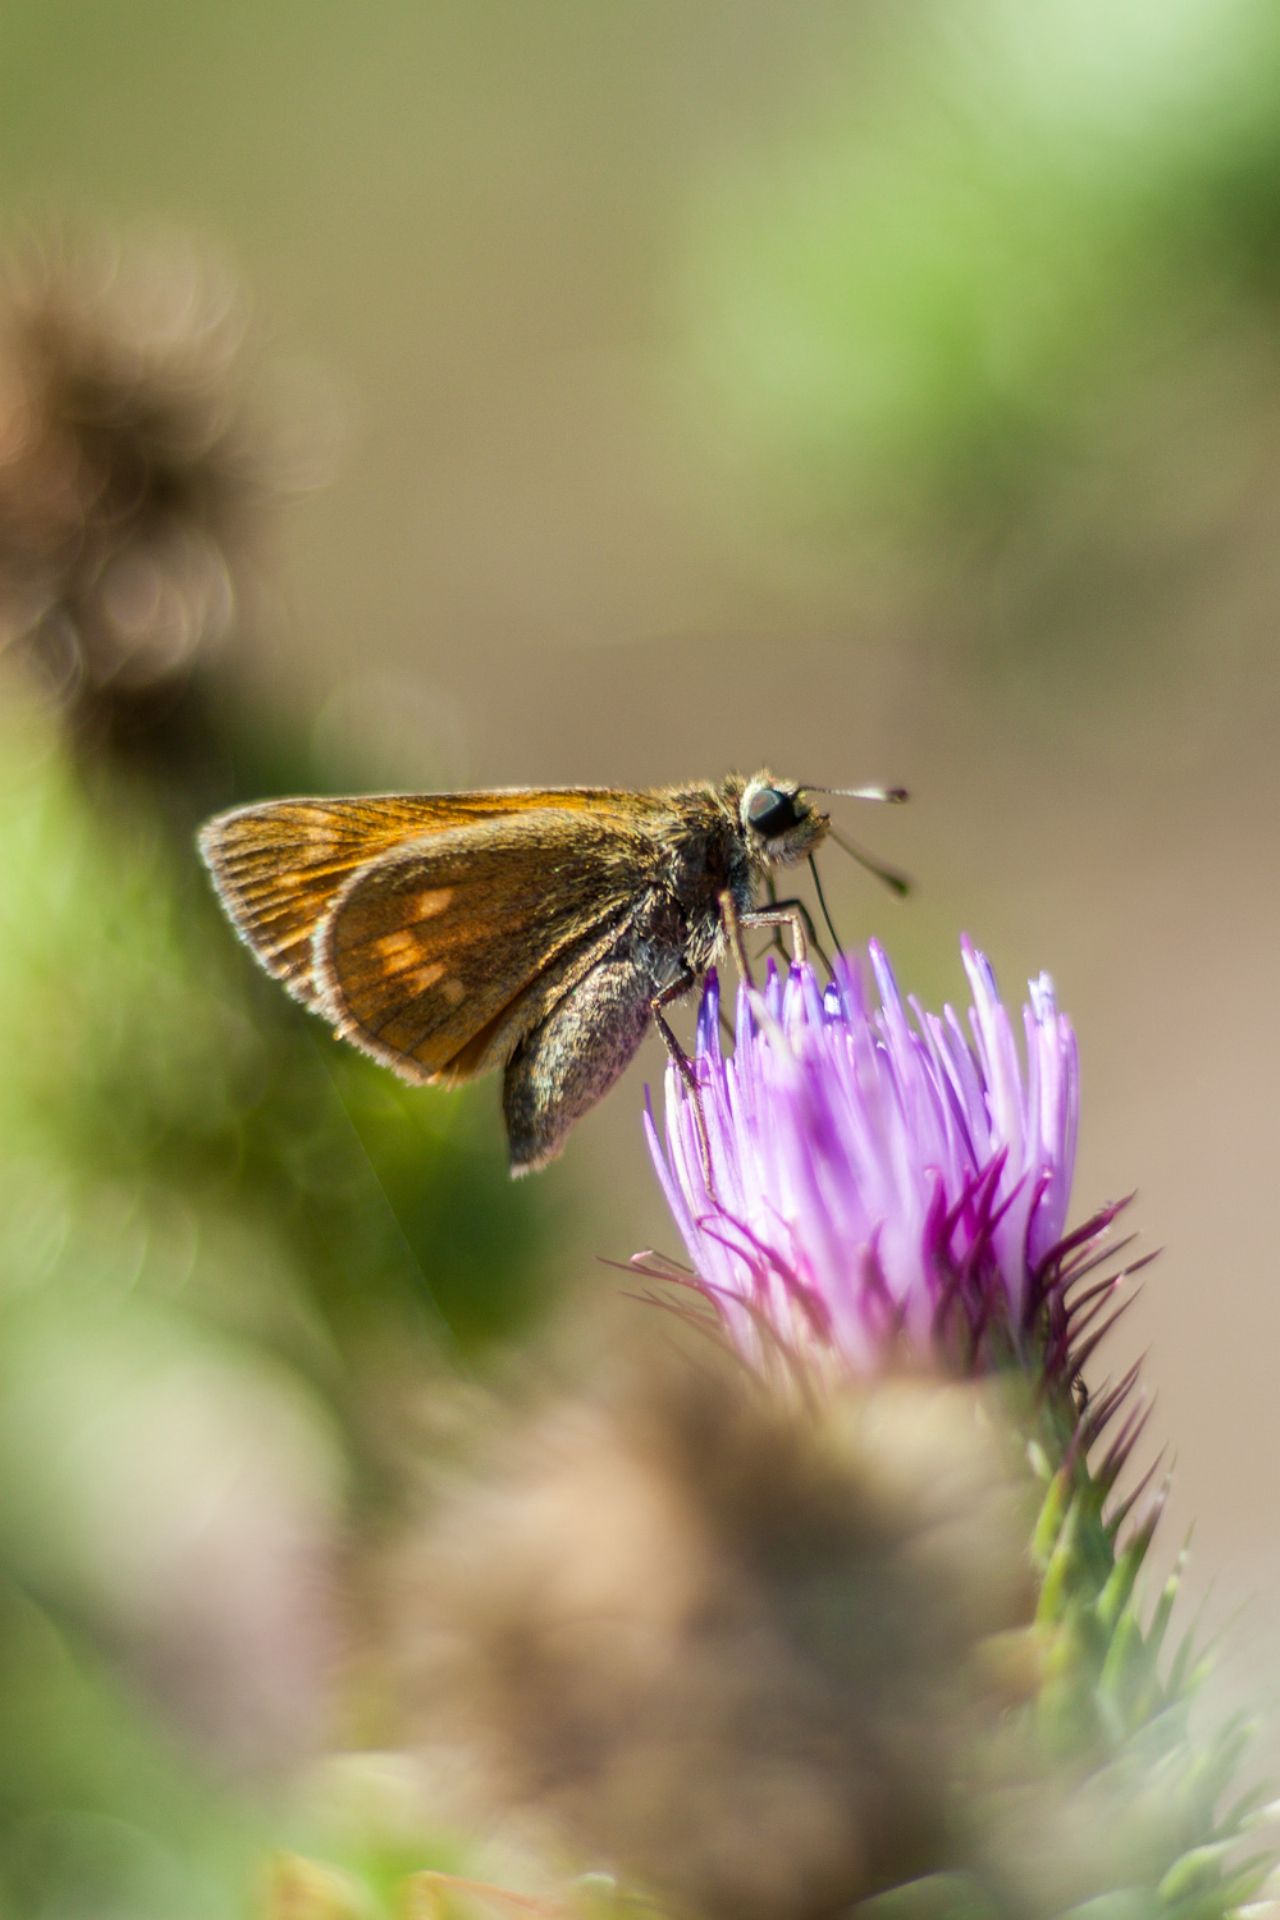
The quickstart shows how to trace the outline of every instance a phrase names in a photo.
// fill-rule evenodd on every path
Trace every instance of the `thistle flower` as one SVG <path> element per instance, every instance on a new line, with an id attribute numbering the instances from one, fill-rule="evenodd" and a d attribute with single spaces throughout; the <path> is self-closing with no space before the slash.
<path id="1" fill-rule="evenodd" d="M 656 1170 L 693 1265 L 691 1276 L 651 1262 L 644 1271 L 693 1285 L 749 1359 L 821 1349 L 857 1373 L 883 1362 L 891 1350 L 979 1372 L 1013 1359 L 1069 1384 L 1096 1340 L 1120 1275 L 1083 1298 L 1072 1290 L 1098 1264 L 1116 1207 L 1107 1207 L 1069 1236 L 1065 1232 L 1076 1146 L 1079 1076 L 1076 1040 L 1045 973 L 1032 982 L 1022 1017 L 1025 1059 L 986 958 L 965 940 L 961 952 L 973 999 L 965 1023 L 950 1006 L 939 1016 L 903 1000 L 887 957 L 874 941 L 868 953 L 880 1005 L 871 1007 L 858 964 L 842 956 L 825 991 L 806 964 L 781 977 L 772 966 L 762 994 L 740 988 L 735 1050 L 721 1050 L 718 982 L 709 977 L 698 1020 L 695 1058 L 698 1098 L 674 1068 L 667 1073 L 665 1141 L 648 1111 L 646 1125 Z M 704 1164 L 703 1127 L 714 1183 L 709 1189 Z"/>

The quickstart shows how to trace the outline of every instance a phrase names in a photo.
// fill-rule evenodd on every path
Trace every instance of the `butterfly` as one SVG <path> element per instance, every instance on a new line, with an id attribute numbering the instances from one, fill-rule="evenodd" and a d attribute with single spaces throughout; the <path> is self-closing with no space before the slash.
<path id="1" fill-rule="evenodd" d="M 200 848 L 230 921 L 264 967 L 346 1039 L 409 1081 L 455 1085 L 499 1068 L 512 1174 L 539 1169 L 559 1153 L 572 1126 L 616 1082 L 655 1019 L 673 1053 L 684 1058 L 662 1012 L 722 956 L 737 926 L 791 924 L 798 931 L 808 915 L 798 902 L 757 904 L 774 871 L 808 859 L 832 828 L 808 788 L 763 771 L 751 776 L 639 790 L 581 787 L 270 801 L 224 812 L 201 830 Z M 904 799 L 901 789 L 860 789 L 863 798 Z M 895 887 L 906 884 L 889 869 L 872 868 Z"/>

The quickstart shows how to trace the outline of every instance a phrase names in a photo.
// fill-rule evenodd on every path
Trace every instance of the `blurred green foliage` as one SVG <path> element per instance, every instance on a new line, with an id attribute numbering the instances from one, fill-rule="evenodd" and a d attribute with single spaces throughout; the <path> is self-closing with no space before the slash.
<path id="1" fill-rule="evenodd" d="M 1115 9 L 1093 4 L 1026 10 L 992 1 L 914 34 L 883 18 L 870 30 L 861 73 L 849 62 L 809 124 L 710 174 L 695 196 L 689 224 L 689 293 L 703 365 L 756 461 L 766 449 L 780 459 L 804 506 L 853 522 L 869 514 L 927 526 L 941 514 L 991 522 L 1025 508 L 1025 495 L 1089 447 L 1102 409 L 1122 401 L 1118 386 L 1186 378 L 1207 333 L 1225 329 L 1245 344 L 1252 304 L 1272 310 L 1280 229 L 1280 31 L 1273 10 L 1223 0 Z M 1122 404 L 1137 413 L 1143 400 L 1130 390 Z"/>
<path id="2" fill-rule="evenodd" d="M 291 1361 L 333 1392 L 358 1361 L 361 1330 L 377 1341 L 441 1341 L 455 1354 L 520 1319 L 538 1292 L 546 1201 L 535 1186 L 508 1187 L 493 1120 L 474 1098 L 416 1097 L 332 1041 L 262 978 L 230 937 L 187 833 L 169 834 L 163 794 L 94 776 L 85 784 L 47 730 L 8 728 L 0 799 L 7 879 L 0 961 L 0 1036 L 13 1065 L 2 1095 L 7 1136 L 21 1147 L 5 1173 L 14 1193 L 9 1230 L 25 1234 L 15 1266 L 64 1298 L 68 1287 L 101 1284 L 100 1254 L 111 1253 L 110 1294 L 138 1289 L 282 1346 Z M 76 1241 L 77 1224 L 88 1221 L 93 1258 Z"/>
<path id="3" fill-rule="evenodd" d="M 243 1763 L 259 1741 L 269 1759 L 310 1727 L 326 1629 L 267 1708 L 205 1697 L 243 1658 L 246 1694 L 262 1686 L 272 1633 L 306 1642 L 308 1628 L 288 1621 L 289 1587 L 258 1619 L 248 1602 L 226 1644 L 207 1647 L 172 1618 L 195 1598 L 172 1565 L 205 1524 L 204 1503 L 259 1498 L 268 1530 L 303 1522 L 319 1552 L 327 1529 L 376 1529 L 432 1378 L 465 1367 L 497 1335 L 509 1339 L 554 1289 L 545 1250 L 553 1206 L 545 1188 L 508 1182 L 496 1116 L 483 1098 L 416 1096 L 333 1042 L 259 974 L 229 934 L 196 857 L 190 831 L 202 796 L 77 755 L 10 676 L 0 740 L 0 1046 L 7 1068 L 0 1080 L 0 1482 L 4 1680 L 0 1680 L 0 1889 L 18 1915 L 216 1913 L 268 1832 L 225 1785 L 216 1787 L 202 1745 Z M 238 1555 L 278 1550 L 250 1528 L 195 1551 L 195 1576 L 271 1586 L 272 1572 L 237 1575 Z M 176 1902 L 184 1873 L 205 1892 Z"/>
<path id="4" fill-rule="evenodd" d="M 1249 533 L 1277 427 L 1280 204 L 1280 30 L 1274 10 L 1246 0 L 1186 0 L 1116 9 L 1094 4 L 1027 9 L 990 0 L 953 10 L 922 9 L 919 31 L 903 31 L 898 15 L 867 10 L 861 55 L 836 61 L 806 122 L 722 155 L 698 179 L 685 216 L 681 292 L 684 340 L 722 436 L 714 457 L 726 513 L 776 541 L 779 516 L 810 570 L 888 582 L 901 618 L 913 573 L 945 645 L 983 685 L 1029 707 L 1032 689 L 1066 710 L 1148 685 L 1154 670 L 1182 680 L 1249 653 L 1256 674 L 1271 650 L 1247 611 L 1253 592 L 1269 592 L 1269 541 Z"/>

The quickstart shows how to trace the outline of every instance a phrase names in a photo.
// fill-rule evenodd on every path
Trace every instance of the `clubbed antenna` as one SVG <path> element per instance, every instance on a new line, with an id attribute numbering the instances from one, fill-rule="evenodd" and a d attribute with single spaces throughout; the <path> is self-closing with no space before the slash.
<path id="1" fill-rule="evenodd" d="M 901 787 L 870 786 L 853 789 L 835 789 L 823 786 L 815 786 L 805 783 L 804 790 L 836 797 L 848 797 L 880 803 L 895 804 L 905 803 L 910 797 L 908 789 Z"/>

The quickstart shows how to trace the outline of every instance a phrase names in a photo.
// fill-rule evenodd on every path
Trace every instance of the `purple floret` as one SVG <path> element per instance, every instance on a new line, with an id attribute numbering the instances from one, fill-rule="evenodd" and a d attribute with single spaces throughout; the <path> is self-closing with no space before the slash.
<path id="1" fill-rule="evenodd" d="M 1021 1048 L 987 960 L 965 940 L 961 950 L 973 1000 L 965 1021 L 948 1006 L 940 1017 L 902 999 L 888 959 L 875 942 L 867 952 L 878 1005 L 871 1005 L 861 963 L 842 955 L 825 990 L 809 965 L 770 973 L 761 992 L 739 988 L 734 1051 L 721 1049 L 719 984 L 709 976 L 698 1017 L 695 1059 L 716 1190 L 708 1191 L 693 1097 L 675 1066 L 667 1071 L 665 1144 L 649 1111 L 645 1120 L 655 1166 L 693 1268 L 689 1279 L 749 1360 L 819 1347 L 857 1372 L 904 1353 L 977 1371 L 1012 1361 L 1070 1379 L 1110 1302 L 1116 1280 L 1069 1301 L 1075 1283 L 1098 1264 L 1113 1206 L 1064 1239 L 1077 1137 L 1079 1075 L 1076 1039 L 1046 974 L 1031 982 Z"/>

